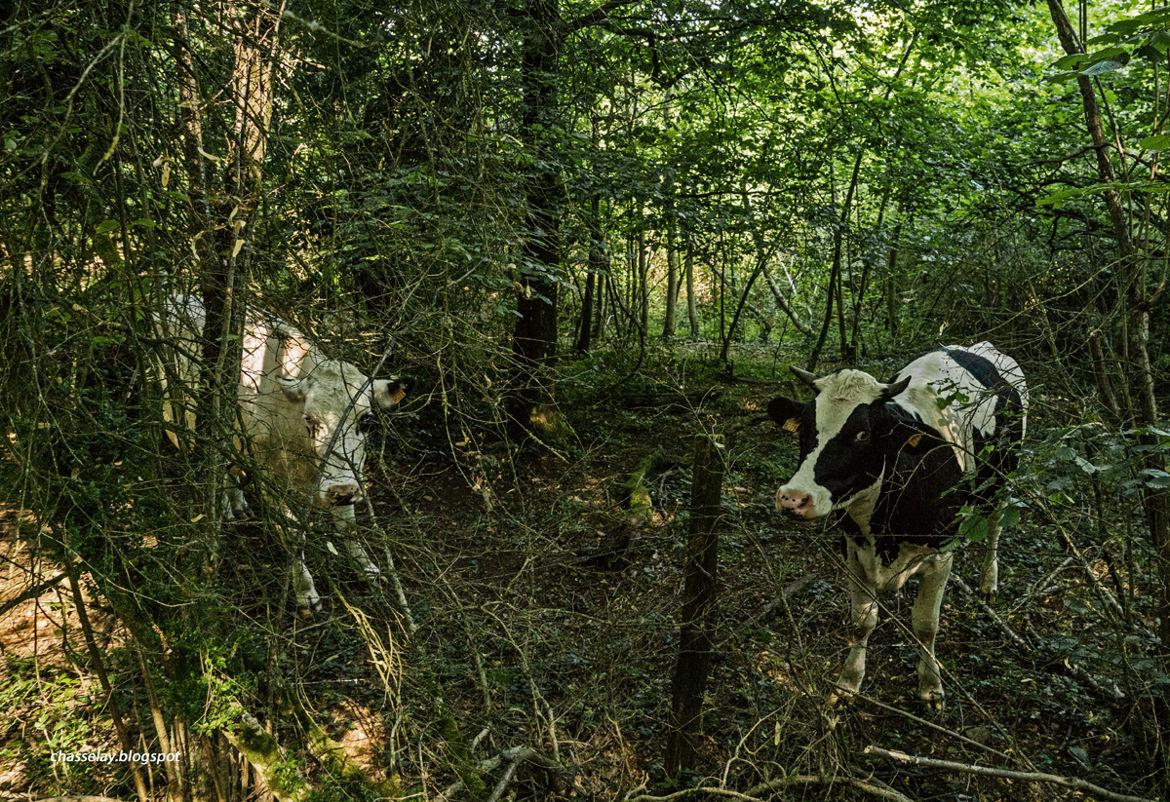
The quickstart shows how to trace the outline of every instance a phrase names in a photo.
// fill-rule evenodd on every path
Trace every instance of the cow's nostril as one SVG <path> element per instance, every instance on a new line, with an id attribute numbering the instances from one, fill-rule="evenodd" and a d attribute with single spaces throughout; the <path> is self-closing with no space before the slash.
<path id="1" fill-rule="evenodd" d="M 344 485 L 329 489 L 326 494 L 326 500 L 329 506 L 348 506 L 353 504 L 360 499 L 360 492 L 354 485 Z"/>

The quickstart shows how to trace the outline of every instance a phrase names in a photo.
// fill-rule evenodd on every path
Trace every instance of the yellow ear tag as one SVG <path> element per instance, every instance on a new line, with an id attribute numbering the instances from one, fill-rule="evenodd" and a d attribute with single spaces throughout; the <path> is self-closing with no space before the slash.
<path id="1" fill-rule="evenodd" d="M 800 424 L 798 418 L 794 417 L 791 417 L 786 420 L 782 426 L 782 430 L 790 432 L 797 432 Z"/>
<path id="2" fill-rule="evenodd" d="M 917 447 L 919 443 L 923 437 L 923 433 L 916 433 L 908 439 L 907 443 L 911 447 Z"/>

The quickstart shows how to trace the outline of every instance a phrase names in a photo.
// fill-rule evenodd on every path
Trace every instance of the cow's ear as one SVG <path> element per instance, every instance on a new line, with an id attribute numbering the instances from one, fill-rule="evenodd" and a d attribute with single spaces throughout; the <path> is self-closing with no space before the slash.
<path id="1" fill-rule="evenodd" d="M 389 408 L 396 405 L 402 401 L 406 394 L 406 383 L 397 379 L 377 380 L 373 382 L 373 398 L 376 404 L 382 408 Z"/>
<path id="2" fill-rule="evenodd" d="M 896 382 L 886 385 L 884 390 L 881 395 L 879 401 L 884 402 L 893 398 L 905 391 L 913 377 L 907 376 Z"/>
<path id="3" fill-rule="evenodd" d="M 895 446 L 898 450 L 916 454 L 927 451 L 938 445 L 938 438 L 933 438 L 926 432 L 905 423 L 900 423 L 893 428 L 891 435 Z"/>
<path id="4" fill-rule="evenodd" d="M 806 404 L 786 397 L 777 397 L 768 402 L 767 409 L 768 416 L 786 431 L 795 432 L 799 430 L 801 418 Z"/>
<path id="5" fill-rule="evenodd" d="M 284 396 L 291 402 L 297 403 L 303 401 L 307 392 L 306 381 L 303 379 L 295 379 L 277 375 L 276 380 Z"/>

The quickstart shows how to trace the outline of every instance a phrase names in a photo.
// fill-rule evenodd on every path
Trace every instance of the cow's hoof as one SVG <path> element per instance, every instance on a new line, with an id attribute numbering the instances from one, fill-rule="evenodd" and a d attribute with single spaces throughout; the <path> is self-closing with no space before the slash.
<path id="1" fill-rule="evenodd" d="M 937 713 L 942 712 L 945 708 L 945 693 L 940 689 L 938 690 L 925 690 L 920 692 L 920 697 L 924 705 L 930 710 Z"/>
<path id="2" fill-rule="evenodd" d="M 382 575 L 380 569 L 372 563 L 368 563 L 362 570 L 367 581 L 371 583 L 377 583 L 381 576 Z"/>
<path id="3" fill-rule="evenodd" d="M 830 692 L 826 698 L 826 704 L 832 710 L 838 710 L 848 705 L 853 698 L 856 691 L 839 685 Z"/>
<path id="4" fill-rule="evenodd" d="M 322 603 L 320 597 L 316 594 L 298 598 L 297 603 L 299 615 L 303 618 L 307 618 L 322 610 Z"/>
<path id="5" fill-rule="evenodd" d="M 983 601 L 990 603 L 995 601 L 998 596 L 998 587 L 984 587 L 980 589 L 979 594 Z"/>

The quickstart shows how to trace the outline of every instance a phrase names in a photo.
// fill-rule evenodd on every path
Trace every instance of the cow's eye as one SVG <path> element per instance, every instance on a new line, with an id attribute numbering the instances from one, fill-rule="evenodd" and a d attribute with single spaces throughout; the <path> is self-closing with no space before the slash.
<path id="1" fill-rule="evenodd" d="M 869 433 L 864 430 L 856 432 L 855 439 L 856 442 L 863 442 L 869 439 Z"/>
<path id="2" fill-rule="evenodd" d="M 375 416 L 370 412 L 366 412 L 359 417 L 357 423 L 357 427 L 360 432 L 365 433 L 369 432 L 374 426 L 375 422 Z"/>

